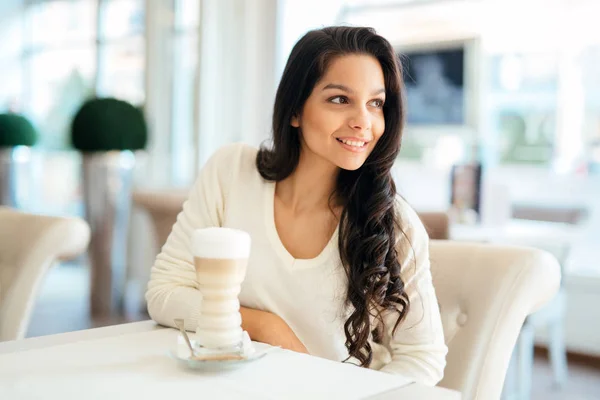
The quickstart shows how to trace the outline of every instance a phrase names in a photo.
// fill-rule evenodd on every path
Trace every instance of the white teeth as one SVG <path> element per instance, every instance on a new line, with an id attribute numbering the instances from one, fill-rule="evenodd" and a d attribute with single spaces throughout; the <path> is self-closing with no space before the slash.
<path id="1" fill-rule="evenodd" d="M 354 141 L 341 139 L 337 139 L 340 141 L 345 144 L 355 147 L 362 147 L 364 146 L 366 142 L 360 141 Z"/>

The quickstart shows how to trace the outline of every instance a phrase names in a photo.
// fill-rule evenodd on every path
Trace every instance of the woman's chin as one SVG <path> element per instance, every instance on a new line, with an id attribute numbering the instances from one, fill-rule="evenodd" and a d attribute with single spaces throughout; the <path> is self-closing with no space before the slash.
<path id="1" fill-rule="evenodd" d="M 352 171 L 357 170 L 364 165 L 365 160 L 361 159 L 350 159 L 346 160 L 342 160 L 337 164 L 340 169 Z"/>

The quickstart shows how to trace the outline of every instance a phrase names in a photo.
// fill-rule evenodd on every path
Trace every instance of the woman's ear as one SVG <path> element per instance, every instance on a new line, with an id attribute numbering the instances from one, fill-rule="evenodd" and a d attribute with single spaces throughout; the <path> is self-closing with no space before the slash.
<path id="1" fill-rule="evenodd" d="M 290 124 L 292 127 L 299 128 L 300 126 L 299 119 L 297 115 L 293 115 L 295 116 L 292 116 Z"/>

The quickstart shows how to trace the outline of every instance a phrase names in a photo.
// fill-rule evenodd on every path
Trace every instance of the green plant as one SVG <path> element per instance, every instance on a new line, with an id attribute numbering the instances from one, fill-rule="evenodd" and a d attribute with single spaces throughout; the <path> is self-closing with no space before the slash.
<path id="1" fill-rule="evenodd" d="M 5 114 L 0 114 L 0 148 L 22 146 L 32 146 L 36 143 L 38 136 L 34 127 L 28 119 L 18 114 L 7 113 Z"/>
<path id="2" fill-rule="evenodd" d="M 71 140 L 74 147 L 83 152 L 99 152 L 115 150 L 136 150 L 145 149 L 147 142 L 147 127 L 143 113 L 140 109 L 124 101 L 112 98 L 105 98 L 101 99 L 91 99 L 84 103 L 75 116 L 71 128 Z"/>

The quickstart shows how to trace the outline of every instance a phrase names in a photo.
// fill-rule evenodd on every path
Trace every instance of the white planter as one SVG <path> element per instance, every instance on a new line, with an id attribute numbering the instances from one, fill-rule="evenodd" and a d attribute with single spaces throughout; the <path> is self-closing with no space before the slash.
<path id="1" fill-rule="evenodd" d="M 30 182 L 29 175 L 31 168 L 31 155 L 30 148 L 26 146 L 16 146 L 18 147 L 0 148 L 0 205 L 6 206 L 14 208 L 19 208 L 20 203 L 27 195 L 28 186 Z"/>
<path id="2" fill-rule="evenodd" d="M 90 267 L 90 309 L 93 316 L 119 315 L 123 313 L 127 271 L 127 254 L 126 256 L 129 217 L 131 206 L 131 196 L 135 155 L 130 151 L 113 151 L 115 152 L 92 153 L 83 153 L 83 182 L 86 219 L 90 226 L 92 235 L 89 249 Z"/>

